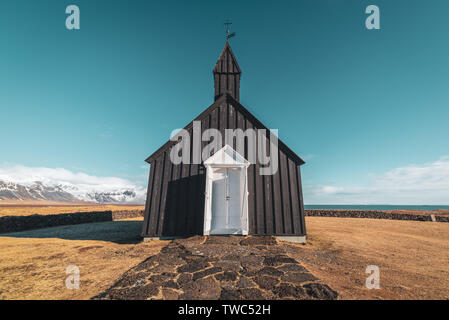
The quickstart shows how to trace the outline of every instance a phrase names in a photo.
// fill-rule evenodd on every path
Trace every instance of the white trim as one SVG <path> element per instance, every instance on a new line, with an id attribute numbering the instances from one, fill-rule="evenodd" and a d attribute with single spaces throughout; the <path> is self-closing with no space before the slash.
<path id="1" fill-rule="evenodd" d="M 203 162 L 205 166 L 211 165 L 219 167 L 223 166 L 230 167 L 235 167 L 248 166 L 250 165 L 249 161 L 248 161 L 230 146 L 226 145 L 219 150 L 213 155 Z"/>
<path id="2" fill-rule="evenodd" d="M 240 185 L 242 190 L 241 195 L 242 196 L 240 209 L 241 211 L 240 218 L 241 216 L 241 230 L 236 231 L 234 234 L 248 235 L 248 200 L 247 169 L 250 164 L 247 160 L 228 145 L 226 145 L 206 160 L 204 162 L 206 169 L 205 203 L 204 212 L 204 218 L 203 235 L 210 235 L 211 231 L 212 213 L 212 187 L 213 183 L 214 169 L 223 168 L 229 169 L 232 168 L 241 168 L 240 175 Z"/>

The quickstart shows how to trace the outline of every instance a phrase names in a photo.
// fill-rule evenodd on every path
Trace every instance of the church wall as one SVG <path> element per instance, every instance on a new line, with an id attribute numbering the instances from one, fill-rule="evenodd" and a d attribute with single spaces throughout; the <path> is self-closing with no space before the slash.
<path id="1" fill-rule="evenodd" d="M 172 145 L 168 145 L 163 149 L 159 151 L 155 157 L 150 159 L 150 172 L 144 222 L 142 236 L 147 237 L 182 236 L 201 234 L 203 230 L 205 174 L 205 169 L 203 165 L 194 164 L 172 164 L 169 156 Z M 259 174 L 261 166 L 258 162 L 249 166 L 248 171 L 248 187 L 249 233 L 259 235 L 291 235 L 300 236 L 305 235 L 305 231 L 300 165 L 292 155 L 291 151 L 285 149 L 284 144 L 279 144 L 279 168 L 275 175 L 263 176 Z M 222 146 L 225 142 L 225 128 L 233 129 L 238 128 L 243 130 L 260 127 L 260 123 L 241 109 L 236 107 L 226 99 L 221 99 L 219 107 L 213 108 L 196 119 L 201 121 L 202 132 L 209 128 L 218 128 L 222 134 Z M 248 149 L 245 145 L 245 158 L 248 159 Z M 192 127 L 187 126 L 189 132 L 192 137 Z M 202 142 L 202 149 L 209 142 Z"/>

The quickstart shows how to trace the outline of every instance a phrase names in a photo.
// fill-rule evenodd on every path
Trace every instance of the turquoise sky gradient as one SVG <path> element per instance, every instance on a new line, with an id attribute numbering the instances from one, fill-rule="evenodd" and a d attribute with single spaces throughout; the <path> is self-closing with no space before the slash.
<path id="1" fill-rule="evenodd" d="M 92 175 L 126 178 L 140 185 L 146 185 L 148 170 L 143 160 L 168 139 L 172 130 L 184 126 L 213 102 L 213 86 L 212 69 L 225 43 L 223 22 L 229 18 L 237 35 L 230 43 L 242 70 L 241 103 L 270 128 L 277 128 L 281 139 L 308 162 L 302 167 L 306 203 L 364 202 L 385 203 L 403 202 L 411 199 L 418 203 L 449 203 L 449 186 L 440 181 L 446 173 L 449 153 L 449 22 L 447 18 L 449 2 L 445 0 L 421 1 L 402 0 L 228 1 L 81 1 L 43 0 L 37 1 L 5 0 L 0 3 L 0 134 L 1 138 L 0 165 L 21 165 L 31 167 L 63 168 Z M 416 190 L 395 198 L 382 194 L 384 179 L 393 190 L 395 184 L 421 184 L 420 179 L 428 181 L 428 174 L 412 180 L 396 180 L 405 174 L 414 175 L 429 168 L 435 191 L 429 191 L 429 197 L 416 200 Z M 65 28 L 65 7 L 71 4 L 79 5 L 81 13 L 81 30 L 71 32 Z M 379 5 L 381 13 L 381 30 L 367 30 L 365 8 L 371 4 Z M 377 190 L 379 197 L 366 197 Z M 402 168 L 416 168 L 412 173 Z"/>

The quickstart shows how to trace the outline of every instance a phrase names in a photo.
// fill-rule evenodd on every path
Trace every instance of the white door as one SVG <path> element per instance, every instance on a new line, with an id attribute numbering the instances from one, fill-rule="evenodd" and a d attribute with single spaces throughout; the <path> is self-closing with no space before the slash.
<path id="1" fill-rule="evenodd" d="M 224 228 L 226 224 L 227 208 L 226 194 L 227 182 L 226 173 L 220 172 L 215 172 L 212 184 L 212 214 L 211 229 L 211 233 L 220 229 Z"/>
<path id="2" fill-rule="evenodd" d="M 223 168 L 219 169 L 215 169 L 212 184 L 212 212 L 211 229 L 210 234 L 238 234 L 242 232 L 241 218 L 242 212 L 241 199 L 242 201 L 242 194 L 240 185 L 240 176 L 241 168 Z"/>
<path id="3" fill-rule="evenodd" d="M 241 168 L 234 168 L 230 169 L 227 169 L 228 173 L 228 187 L 227 191 L 228 195 L 227 199 L 228 203 L 228 228 L 241 231 L 242 227 L 241 222 L 242 209 L 241 204 L 242 195 L 240 187 L 240 174 Z"/>

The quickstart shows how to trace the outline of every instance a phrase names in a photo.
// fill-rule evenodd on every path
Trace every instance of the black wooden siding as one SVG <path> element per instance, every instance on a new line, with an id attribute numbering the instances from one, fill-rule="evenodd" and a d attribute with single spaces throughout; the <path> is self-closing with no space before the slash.
<path id="1" fill-rule="evenodd" d="M 214 77 L 215 99 L 216 101 L 222 94 L 228 93 L 232 96 L 238 101 L 240 96 L 240 83 L 241 71 L 236 60 L 231 48 L 227 42 L 213 70 Z"/>
<path id="2" fill-rule="evenodd" d="M 205 188 L 205 166 L 194 164 L 185 164 L 173 165 L 170 160 L 170 151 L 174 143 L 168 142 L 147 159 L 151 166 L 142 236 L 147 237 L 184 236 L 203 233 Z M 300 166 L 304 162 L 285 145 L 279 139 L 279 166 L 275 175 L 261 176 L 259 172 L 261 166 L 257 163 L 248 166 L 248 203 L 249 233 L 257 235 L 306 235 L 305 227 Z M 194 120 L 201 121 L 202 132 L 208 128 L 216 128 L 221 131 L 224 145 L 225 141 L 224 130 L 239 128 L 243 130 L 250 128 L 261 129 L 265 127 L 241 105 L 227 94 L 219 99 L 199 116 Z M 245 158 L 248 159 L 248 146 L 245 140 Z M 192 122 L 186 128 L 192 137 Z M 209 142 L 202 142 L 202 149 Z M 191 162 L 193 156 L 191 151 Z"/>

